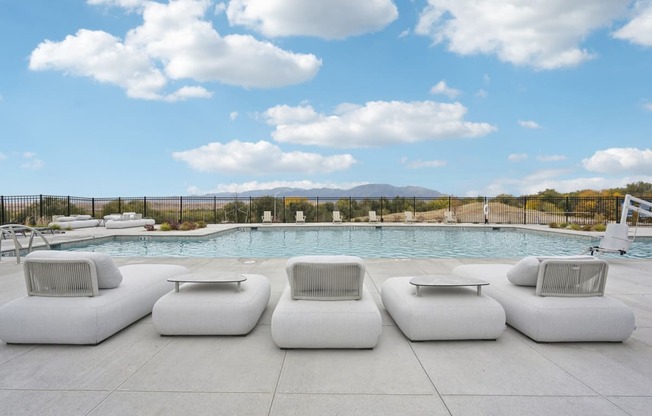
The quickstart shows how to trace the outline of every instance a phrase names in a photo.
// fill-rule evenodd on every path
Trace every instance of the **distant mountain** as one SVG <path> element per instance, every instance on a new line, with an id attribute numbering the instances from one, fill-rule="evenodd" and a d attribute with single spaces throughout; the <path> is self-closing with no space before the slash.
<path id="1" fill-rule="evenodd" d="M 386 184 L 368 184 L 355 187 L 350 189 L 322 188 L 305 189 L 284 187 L 264 190 L 255 190 L 242 192 L 237 194 L 238 197 L 256 197 L 265 196 L 288 197 L 305 197 L 312 198 L 316 197 L 331 198 L 345 197 L 366 198 L 386 197 L 390 198 L 397 197 L 428 197 L 432 198 L 445 195 L 437 191 L 422 187 L 412 186 L 398 187 Z M 208 194 L 211 196 L 226 197 L 232 197 L 236 194 L 229 192 Z"/>

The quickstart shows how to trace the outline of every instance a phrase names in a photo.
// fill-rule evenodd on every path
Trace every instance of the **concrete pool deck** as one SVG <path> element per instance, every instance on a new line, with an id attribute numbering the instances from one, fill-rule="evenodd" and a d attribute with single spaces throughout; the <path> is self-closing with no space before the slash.
<path id="1" fill-rule="evenodd" d="M 96 346 L 8 345 L 0 342 L 0 415 L 148 415 L 173 414 L 210 415 L 526 415 L 648 415 L 652 406 L 652 260 L 609 258 L 610 270 L 606 293 L 627 303 L 635 312 L 637 329 L 625 343 L 537 344 L 510 327 L 497 341 L 409 342 L 382 307 L 379 292 L 383 281 L 392 276 L 446 273 L 459 264 L 497 262 L 515 263 L 515 259 L 365 259 L 367 269 L 366 282 L 384 316 L 381 340 L 374 350 L 281 350 L 273 344 L 270 333 L 271 314 L 286 283 L 285 258 L 262 259 L 242 258 L 116 258 L 116 264 L 151 263 L 183 264 L 195 272 L 227 271 L 265 274 L 271 281 L 272 297 L 256 328 L 245 337 L 161 337 L 156 333 L 149 315 Z M 7 256 L 0 261 L 0 305 L 25 294 L 22 267 Z M 142 229 L 108 230 L 99 228 L 71 231 L 53 236 L 58 241 L 93 238 L 116 234 L 142 235 Z M 205 233 L 235 226 L 211 226 Z"/>

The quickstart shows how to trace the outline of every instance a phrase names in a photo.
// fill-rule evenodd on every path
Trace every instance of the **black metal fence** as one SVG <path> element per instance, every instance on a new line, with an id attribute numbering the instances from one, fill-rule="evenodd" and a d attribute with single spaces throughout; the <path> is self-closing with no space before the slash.
<path id="1" fill-rule="evenodd" d="M 332 211 L 339 211 L 344 222 L 366 222 L 370 211 L 375 211 L 379 220 L 383 222 L 404 222 L 408 211 L 416 222 L 437 222 L 452 221 L 464 223 L 527 224 L 570 224 L 587 225 L 602 224 L 620 220 L 623 197 L 463 197 L 445 196 L 434 198 L 409 197 L 343 198 L 273 197 L 226 197 L 204 196 L 87 198 L 83 197 L 43 195 L 23 195 L 19 196 L 0 196 L 0 224 L 15 223 L 31 225 L 45 225 L 56 215 L 88 214 L 96 218 L 115 213 L 130 212 L 142 213 L 144 217 L 155 219 L 157 223 L 168 222 L 181 223 L 185 221 L 212 223 L 260 223 L 264 211 L 271 211 L 274 222 L 294 222 L 296 211 L 303 211 L 307 222 L 332 222 Z M 635 212 L 628 221 L 646 225 L 652 225 L 650 217 L 640 217 Z M 638 196 L 642 199 L 651 200 L 651 196 Z"/>

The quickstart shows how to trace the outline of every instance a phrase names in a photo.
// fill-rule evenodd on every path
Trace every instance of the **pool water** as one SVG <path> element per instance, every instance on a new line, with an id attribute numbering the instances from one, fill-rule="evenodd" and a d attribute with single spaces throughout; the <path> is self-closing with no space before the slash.
<path id="1" fill-rule="evenodd" d="M 101 252 L 113 256 L 159 257 L 163 256 L 260 258 L 289 257 L 300 255 L 354 255 L 366 258 L 520 258 L 530 255 L 577 255 L 598 244 L 598 239 L 588 236 L 561 235 L 549 232 L 537 232 L 506 227 L 467 228 L 461 227 L 384 227 L 299 227 L 242 228 L 205 237 L 141 237 L 133 238 L 117 237 L 106 242 L 60 247 L 66 250 Z M 635 242 L 626 257 L 652 258 L 652 242 Z"/>

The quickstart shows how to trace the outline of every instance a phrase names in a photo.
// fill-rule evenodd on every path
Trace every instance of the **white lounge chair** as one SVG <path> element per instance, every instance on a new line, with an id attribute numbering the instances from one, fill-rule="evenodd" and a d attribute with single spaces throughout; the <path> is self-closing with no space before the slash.
<path id="1" fill-rule="evenodd" d="M 296 215 L 295 217 L 296 223 L 305 223 L 305 218 L 303 212 L 304 211 L 296 211 Z"/>
<path id="2" fill-rule="evenodd" d="M 41 250 L 30 253 L 25 257 L 24 268 L 27 296 L 10 301 L 0 307 L 0 339 L 7 343 L 28 344 L 97 344 L 107 338 L 150 313 L 155 302 L 175 286 L 166 279 L 189 271 L 184 266 L 152 264 L 140 264 L 117 267 L 111 258 L 100 253 L 68 252 Z"/>
<path id="3" fill-rule="evenodd" d="M 626 253 L 630 248 L 633 242 L 629 237 L 628 225 L 625 223 L 608 223 L 604 236 L 600 240 L 599 245 L 595 247 L 591 247 L 589 250 L 591 254 L 598 253 L 618 253 L 622 255 Z"/>
<path id="4" fill-rule="evenodd" d="M 526 257 L 515 265 L 501 264 L 482 264 L 457 266 L 452 274 L 482 279 L 491 283 L 484 287 L 483 293 L 493 298 L 501 304 L 505 310 L 507 324 L 538 342 L 620 342 L 629 338 L 635 327 L 635 318 L 631 309 L 620 300 L 603 295 L 609 266 L 606 261 L 589 256 L 577 256 L 573 257 L 550 257 L 546 258 Z"/>
<path id="5" fill-rule="evenodd" d="M 339 211 L 333 211 L 332 216 L 333 214 L 333 222 L 336 223 L 341 223 L 342 221 L 342 219 Z"/>
<path id="6" fill-rule="evenodd" d="M 414 219 L 413 212 L 411 211 L 405 211 L 405 222 L 407 223 L 411 223 L 415 222 L 415 217 Z"/>
<path id="7" fill-rule="evenodd" d="M 272 216 L 271 211 L 264 211 L 262 218 L 262 222 L 265 223 L 272 223 Z"/>
<path id="8" fill-rule="evenodd" d="M 369 222 L 378 222 L 377 215 L 376 216 L 376 211 L 369 211 L 368 216 L 369 214 Z"/>
<path id="9" fill-rule="evenodd" d="M 272 315 L 271 328 L 272 337 L 276 345 L 282 348 L 372 348 L 378 343 L 382 325 L 380 312 L 372 296 L 364 286 L 365 267 L 362 259 L 352 256 L 303 256 L 290 259 L 286 266 L 288 284 L 282 294 Z"/>

